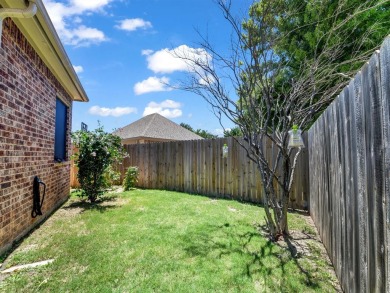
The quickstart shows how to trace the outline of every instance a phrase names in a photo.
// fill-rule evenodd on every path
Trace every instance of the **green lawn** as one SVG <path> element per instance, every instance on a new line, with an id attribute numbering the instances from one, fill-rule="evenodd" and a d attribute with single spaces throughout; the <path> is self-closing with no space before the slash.
<path id="1" fill-rule="evenodd" d="M 308 238 L 298 242 L 291 240 L 298 250 L 294 258 L 285 246 L 267 241 L 260 227 L 264 224 L 264 210 L 256 206 L 225 200 L 215 200 L 205 197 L 173 192 L 152 190 L 134 190 L 129 192 L 119 193 L 93 206 L 82 202 L 74 196 L 44 224 L 30 235 L 6 260 L 7 267 L 50 259 L 55 259 L 53 263 L 39 268 L 24 270 L 11 274 L 0 283 L 0 292 L 336 292 L 335 286 L 336 282 L 332 269 L 323 254 L 321 243 L 313 239 L 313 228 L 306 224 L 305 216 L 290 214 L 291 228 L 299 238 Z"/>

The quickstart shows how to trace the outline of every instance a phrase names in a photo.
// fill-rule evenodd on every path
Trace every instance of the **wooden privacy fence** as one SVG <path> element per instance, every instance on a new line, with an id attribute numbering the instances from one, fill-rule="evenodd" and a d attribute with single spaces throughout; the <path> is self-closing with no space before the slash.
<path id="1" fill-rule="evenodd" d="M 71 188 L 79 188 L 80 186 L 79 182 L 78 181 L 77 175 L 78 171 L 78 167 L 75 164 L 74 160 L 72 158 L 71 161 L 71 165 L 70 180 L 70 184 Z M 78 152 L 78 148 L 77 148 L 73 146 L 72 149 L 72 155 Z"/>
<path id="2" fill-rule="evenodd" d="M 386 38 L 379 53 L 375 53 L 370 60 L 318 120 L 310 130 L 308 139 L 310 180 L 310 212 L 334 266 L 338 277 L 345 292 L 390 292 L 390 123 L 390 38 Z"/>
<path id="3" fill-rule="evenodd" d="M 232 138 L 221 138 L 209 140 L 181 141 L 158 143 L 124 145 L 129 155 L 119 167 L 122 175 L 129 166 L 138 166 L 140 172 L 138 186 L 142 188 L 171 190 L 234 199 L 247 202 L 262 203 L 263 197 L 263 191 L 259 172 L 254 163 L 247 158 L 246 151 Z M 295 208 L 308 208 L 308 173 L 307 152 L 303 151 L 299 157 L 295 175 L 295 181 L 292 188 L 291 205 Z M 222 148 L 225 143 L 229 146 L 227 158 L 223 158 Z M 272 147 L 268 147 L 267 158 L 272 159 Z"/>

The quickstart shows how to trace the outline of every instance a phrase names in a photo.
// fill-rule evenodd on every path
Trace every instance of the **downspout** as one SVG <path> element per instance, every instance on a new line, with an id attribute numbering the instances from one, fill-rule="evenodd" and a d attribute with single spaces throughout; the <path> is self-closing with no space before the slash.
<path id="1" fill-rule="evenodd" d="M 27 8 L 23 9 L 4 8 L 0 8 L 0 48 L 1 46 L 2 32 L 3 24 L 3 20 L 8 17 L 21 18 L 29 18 L 33 17 L 36 13 L 37 11 L 37 7 L 35 3 L 36 0 L 29 0 L 29 5 Z"/>

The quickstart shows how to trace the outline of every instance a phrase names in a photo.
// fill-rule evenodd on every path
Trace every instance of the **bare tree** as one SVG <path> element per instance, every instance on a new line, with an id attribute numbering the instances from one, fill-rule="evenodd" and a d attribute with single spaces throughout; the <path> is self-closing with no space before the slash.
<path id="1" fill-rule="evenodd" d="M 244 142 L 237 140 L 246 151 L 249 158 L 256 163 L 261 176 L 265 196 L 264 203 L 267 225 L 271 239 L 277 241 L 280 236 L 289 234 L 287 214 L 294 171 L 301 149 L 294 151 L 288 146 L 289 132 L 295 125 L 304 130 L 308 128 L 316 117 L 350 81 L 356 73 L 356 63 L 365 60 L 371 55 L 372 51 L 363 52 L 357 48 L 350 59 L 342 62 L 338 60 L 345 49 L 344 39 L 346 32 L 345 25 L 359 14 L 380 4 L 368 0 L 352 11 L 342 21 L 336 16 L 344 11 L 342 5 L 326 20 L 333 25 L 318 41 L 317 50 L 299 64 L 299 68 L 292 73 L 290 69 L 291 59 L 285 57 L 279 49 L 282 43 L 292 31 L 302 29 L 298 26 L 289 32 L 277 31 L 277 20 L 275 9 L 283 9 L 276 4 L 284 1 L 260 1 L 251 7 L 248 20 L 235 19 L 231 11 L 231 2 L 226 0 L 216 0 L 226 18 L 233 28 L 230 55 L 225 56 L 216 51 L 212 45 L 206 38 L 202 38 L 201 48 L 190 54 L 175 52 L 176 56 L 186 62 L 191 69 L 188 79 L 181 83 L 180 88 L 194 93 L 204 98 L 211 106 L 219 121 L 224 116 L 239 126 L 244 138 Z M 296 12 L 289 10 L 282 17 L 293 17 Z M 271 148 L 274 154 L 270 160 L 265 148 Z M 360 38 L 368 38 L 371 32 L 364 32 Z M 320 18 L 312 21 L 314 26 L 321 22 Z"/>

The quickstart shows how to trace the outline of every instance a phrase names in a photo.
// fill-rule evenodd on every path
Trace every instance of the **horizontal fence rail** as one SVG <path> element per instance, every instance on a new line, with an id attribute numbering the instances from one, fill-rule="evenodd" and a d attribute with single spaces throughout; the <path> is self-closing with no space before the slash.
<path id="1" fill-rule="evenodd" d="M 185 141 L 176 141 L 170 142 L 124 145 L 129 155 L 119 167 L 122 175 L 129 166 L 138 166 L 140 172 L 138 186 L 142 188 L 153 189 L 164 189 L 231 199 L 262 204 L 263 198 L 263 190 L 259 172 L 255 164 L 247 158 L 246 152 L 234 138 L 218 138 L 220 139 Z M 299 157 L 295 174 L 295 179 L 292 189 L 290 205 L 294 208 L 308 208 L 308 174 L 307 151 L 302 151 Z M 222 150 L 224 144 L 228 144 L 228 154 L 226 158 L 223 157 Z M 272 150 L 270 146 L 268 157 L 272 157 Z"/>
<path id="2" fill-rule="evenodd" d="M 389 240 L 390 156 L 390 38 L 387 38 L 380 51 L 374 54 L 371 59 L 309 130 L 308 138 L 310 181 L 310 212 L 334 266 L 338 277 L 345 292 L 390 292 L 390 259 Z"/>

